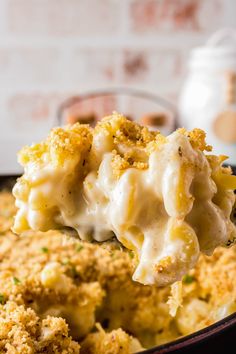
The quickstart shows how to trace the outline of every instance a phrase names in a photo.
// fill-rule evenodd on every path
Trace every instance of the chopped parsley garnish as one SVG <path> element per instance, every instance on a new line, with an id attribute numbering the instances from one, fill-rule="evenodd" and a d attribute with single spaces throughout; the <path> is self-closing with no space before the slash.
<path id="1" fill-rule="evenodd" d="M 13 282 L 16 286 L 17 285 L 22 282 L 16 277 L 13 277 Z"/>
<path id="2" fill-rule="evenodd" d="M 76 249 L 77 252 L 80 252 L 84 247 L 82 245 L 78 245 Z"/>
<path id="3" fill-rule="evenodd" d="M 5 298 L 3 294 L 0 294 L 0 304 L 4 305 L 6 302 Z"/>
<path id="4" fill-rule="evenodd" d="M 134 254 L 133 251 L 129 251 L 129 255 L 132 260 L 134 258 Z"/>
<path id="5" fill-rule="evenodd" d="M 116 255 L 112 250 L 110 253 L 111 258 L 114 259 Z"/>
<path id="6" fill-rule="evenodd" d="M 183 277 L 183 283 L 188 284 L 190 284 L 195 281 L 195 277 L 191 275 L 187 274 Z"/>
<path id="7" fill-rule="evenodd" d="M 65 265 L 69 264 L 69 260 L 70 259 L 67 258 L 63 259 L 61 263 L 64 265 Z"/>
<path id="8" fill-rule="evenodd" d="M 43 253 L 48 253 L 49 251 L 50 250 L 46 247 L 42 247 L 41 250 Z"/>

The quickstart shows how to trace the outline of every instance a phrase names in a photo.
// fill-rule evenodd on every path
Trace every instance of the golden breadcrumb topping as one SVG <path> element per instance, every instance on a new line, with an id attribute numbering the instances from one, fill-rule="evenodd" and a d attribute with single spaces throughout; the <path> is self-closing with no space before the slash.
<path id="1" fill-rule="evenodd" d="M 197 265 L 183 278 L 182 289 L 176 288 L 177 292 L 182 291 L 182 305 L 176 307 L 176 314 L 172 317 L 169 313 L 167 301 L 170 294 L 170 287 L 160 288 L 145 286 L 131 280 L 134 263 L 133 253 L 123 249 L 120 244 L 112 240 L 100 246 L 96 243 L 81 242 L 72 237 L 69 230 L 42 232 L 27 232 L 21 237 L 14 235 L 10 230 L 15 210 L 13 196 L 7 192 L 1 192 L 0 197 L 0 326 L 0 353 L 69 353 L 81 353 L 128 354 L 139 350 L 140 346 L 147 348 L 167 342 L 205 327 L 226 316 L 236 310 L 236 287 L 235 283 L 236 271 L 236 246 L 229 249 L 218 248 L 211 257 L 201 255 Z"/>
<path id="2" fill-rule="evenodd" d="M 176 130 L 182 134 L 186 135 L 189 139 L 190 142 L 194 149 L 198 149 L 202 151 L 212 151 L 212 146 L 206 144 L 206 134 L 202 129 L 196 128 L 189 132 L 184 128 L 180 128 L 180 129 Z"/>
<path id="3" fill-rule="evenodd" d="M 16 208 L 14 202 L 15 201 L 13 195 L 7 191 L 1 191 L 0 194 L 0 236 L 6 232 L 9 231 L 13 223 L 15 214 L 17 209 Z"/>
<path id="4" fill-rule="evenodd" d="M 92 137 L 91 128 L 87 125 L 82 125 L 76 122 L 76 124 L 62 128 L 53 128 L 50 133 L 45 142 L 44 142 L 30 146 L 23 147 L 18 156 L 19 162 L 24 166 L 31 162 L 38 164 L 42 164 L 46 161 L 49 161 L 54 164 L 61 164 L 68 159 L 73 158 L 75 154 L 78 154 L 78 150 L 82 156 L 85 152 L 88 153 L 91 147 Z"/>
<path id="5" fill-rule="evenodd" d="M 102 119 L 97 125 L 94 132 L 96 135 L 100 132 L 104 133 L 104 130 L 108 135 L 112 135 L 115 144 L 124 143 L 131 146 L 144 147 L 150 142 L 155 140 L 157 135 L 161 133 L 157 132 L 149 131 L 147 127 L 142 126 L 133 121 L 127 120 L 127 118 L 120 114 L 114 112 L 112 116 L 108 116 Z"/>
<path id="6" fill-rule="evenodd" d="M 132 167 L 140 170 L 144 170 L 148 168 L 148 164 L 147 162 L 139 161 L 137 160 L 137 156 L 132 152 L 124 153 L 123 157 L 119 154 L 118 154 L 116 150 L 113 151 L 114 154 L 111 165 L 113 170 L 113 174 L 117 177 L 120 177 L 122 173 L 125 170 Z"/>
<path id="7" fill-rule="evenodd" d="M 101 133 L 110 137 L 113 143 L 115 156 L 113 162 L 114 173 L 118 175 L 124 170 L 132 166 L 138 169 L 144 169 L 148 167 L 147 158 L 153 148 L 166 142 L 166 138 L 157 131 L 149 131 L 147 127 L 142 126 L 129 120 L 120 114 L 114 112 L 112 116 L 108 116 L 100 120 L 93 131 L 88 125 L 78 123 L 64 127 L 53 128 L 50 133 L 45 142 L 30 146 L 26 146 L 22 148 L 18 156 L 19 161 L 24 167 L 30 162 L 42 164 L 46 161 L 50 161 L 54 164 L 61 164 L 72 157 L 79 152 L 83 155 L 85 160 L 92 159 L 93 151 L 90 153 L 92 145 L 93 137 Z M 205 140 L 206 136 L 205 132 L 200 129 L 195 129 L 189 133 L 183 128 L 177 130 L 187 136 L 193 147 L 202 151 L 211 151 L 211 146 L 207 145 Z M 118 146 L 125 145 L 126 149 L 130 147 L 131 149 L 123 153 Z M 142 155 L 140 152 L 142 149 Z"/>
<path id="8" fill-rule="evenodd" d="M 81 345 L 81 354 L 99 354 L 103 353 L 116 354 L 122 354 L 133 353 L 139 351 L 143 349 L 137 340 L 120 329 L 114 330 L 107 334 L 100 326 L 98 332 L 89 334 L 86 338 Z"/>
<path id="9" fill-rule="evenodd" d="M 71 339 L 71 338 L 68 334 L 68 326 L 64 319 L 49 316 L 42 320 L 36 315 L 35 311 L 30 308 L 25 308 L 23 305 L 19 306 L 13 301 L 9 301 L 4 305 L 0 305 L 0 353 L 17 354 L 46 353 L 51 354 L 51 353 L 60 354 L 78 354 L 80 351 L 80 345 Z"/>

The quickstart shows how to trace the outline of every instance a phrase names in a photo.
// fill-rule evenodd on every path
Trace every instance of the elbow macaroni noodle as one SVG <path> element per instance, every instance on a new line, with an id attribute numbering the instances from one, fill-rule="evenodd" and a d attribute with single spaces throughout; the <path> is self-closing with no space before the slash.
<path id="1" fill-rule="evenodd" d="M 197 262 L 200 252 L 210 255 L 217 246 L 230 244 L 235 238 L 235 227 L 230 218 L 235 201 L 236 177 L 231 175 L 231 171 L 221 166 L 225 156 L 206 155 L 203 150 L 210 151 L 210 147 L 206 145 L 204 132 L 197 128 L 189 133 L 182 129 L 177 130 L 166 138 L 157 132 L 151 132 L 135 123 L 114 112 L 111 117 L 106 117 L 93 129 L 88 126 L 77 124 L 63 128 L 54 128 L 44 142 L 28 147 L 24 147 L 19 154 L 19 161 L 24 167 L 24 174 L 17 182 L 13 190 L 18 210 L 15 220 L 14 231 L 20 233 L 28 229 L 44 231 L 65 226 L 76 229 L 81 239 L 102 242 L 115 236 L 123 246 L 133 251 L 137 259 L 137 266 L 132 278 L 144 284 L 155 284 L 163 286 L 181 279 Z"/>

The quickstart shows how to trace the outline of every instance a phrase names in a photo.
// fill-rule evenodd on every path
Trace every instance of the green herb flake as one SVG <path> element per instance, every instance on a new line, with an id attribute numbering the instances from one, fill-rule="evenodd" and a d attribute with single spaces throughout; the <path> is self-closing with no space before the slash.
<path id="1" fill-rule="evenodd" d="M 129 251 L 129 255 L 132 260 L 134 258 L 134 254 L 133 251 Z"/>
<path id="2" fill-rule="evenodd" d="M 69 259 L 67 258 L 64 259 L 60 262 L 64 265 L 68 265 L 69 263 Z"/>
<path id="3" fill-rule="evenodd" d="M 183 283 L 186 284 L 190 284 L 195 281 L 195 277 L 191 275 L 187 274 L 183 277 Z"/>
<path id="4" fill-rule="evenodd" d="M 0 294 L 0 304 L 4 305 L 6 303 L 5 296 L 2 294 Z"/>
<path id="5" fill-rule="evenodd" d="M 17 285 L 21 283 L 21 282 L 17 277 L 13 277 L 13 281 L 14 285 Z"/>
<path id="6" fill-rule="evenodd" d="M 115 259 L 116 257 L 116 253 L 112 251 L 111 250 L 110 255 L 111 259 Z"/>
<path id="7" fill-rule="evenodd" d="M 49 251 L 50 250 L 46 247 L 42 247 L 41 250 L 43 253 L 48 253 Z"/>
<path id="8" fill-rule="evenodd" d="M 79 252 L 84 248 L 83 245 L 79 244 L 76 249 L 77 252 Z"/>

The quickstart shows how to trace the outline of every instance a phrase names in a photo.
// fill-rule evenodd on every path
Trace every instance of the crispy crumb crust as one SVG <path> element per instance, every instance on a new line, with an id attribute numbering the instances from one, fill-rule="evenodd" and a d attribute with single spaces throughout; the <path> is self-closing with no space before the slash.
<path id="1" fill-rule="evenodd" d="M 147 127 L 142 126 L 134 122 L 129 120 L 121 114 L 114 112 L 112 116 L 108 116 L 102 119 L 96 126 L 94 130 L 95 135 L 101 132 L 112 136 L 115 144 L 124 143 L 128 146 L 135 147 L 145 147 L 150 142 L 156 139 L 156 136 L 160 134 L 159 132 L 155 132 L 149 131 Z"/>
<path id="2" fill-rule="evenodd" d="M 158 289 L 154 287 L 144 286 L 131 280 L 134 264 L 133 255 L 129 252 L 124 252 L 116 242 L 105 243 L 102 248 L 100 245 L 80 242 L 68 236 L 67 232 L 51 231 L 46 233 L 38 232 L 27 232 L 21 238 L 8 231 L 0 238 L 0 275 L 1 293 L 4 297 L 5 301 L 10 300 L 14 301 L 18 304 L 33 308 L 41 316 L 46 313 L 48 308 L 61 305 L 65 307 L 76 306 L 80 308 L 87 307 L 96 315 L 96 321 L 101 322 L 107 330 L 121 327 L 136 336 L 147 330 L 153 333 L 163 328 L 167 328 L 172 319 L 168 314 L 168 307 L 166 303 L 169 293 L 169 289 Z M 58 262 L 63 273 L 71 279 L 70 290 L 66 293 L 58 289 L 48 289 L 41 283 L 41 273 L 45 265 L 51 262 Z M 70 319 L 66 317 L 66 319 L 70 326 Z"/>
<path id="3" fill-rule="evenodd" d="M 4 305 L 0 305 L 0 353 L 17 354 L 45 353 L 70 354 L 78 354 L 80 351 L 80 347 L 68 334 L 68 326 L 63 318 L 57 318 L 48 316 L 46 319 L 41 320 L 32 309 L 23 307 L 23 305 L 19 306 L 14 301 L 9 301 Z"/>
<path id="4" fill-rule="evenodd" d="M 164 326 L 167 328 L 171 319 L 168 315 L 168 307 L 165 303 L 169 294 L 169 289 L 159 289 L 141 285 L 132 281 L 133 260 L 128 252 L 126 253 L 110 245 L 103 248 L 94 244 L 68 241 L 64 234 L 54 231 L 46 233 L 36 233 L 19 238 L 10 234 L 6 235 L 8 247 L 4 246 L 5 252 L 1 254 L 0 274 L 1 292 L 5 299 L 9 299 L 33 308 L 40 313 L 46 311 L 48 307 L 60 304 L 67 306 L 74 305 L 83 307 L 84 302 L 93 307 L 93 311 L 97 310 L 97 320 L 103 323 L 108 323 L 108 329 L 119 326 L 136 335 L 146 330 L 155 332 Z M 62 271 L 72 280 L 68 293 L 58 290 L 44 287 L 40 279 L 41 272 L 46 264 L 53 261 L 60 263 Z M 14 283 L 14 278 L 18 278 L 19 282 Z M 48 249 L 46 253 L 41 250 Z"/>
<path id="5" fill-rule="evenodd" d="M 202 129 L 196 128 L 189 132 L 184 128 L 180 128 L 180 129 L 176 130 L 182 134 L 186 135 L 189 139 L 190 142 L 194 149 L 198 149 L 202 151 L 212 151 L 212 146 L 206 144 L 206 134 Z"/>
<path id="6" fill-rule="evenodd" d="M 53 164 L 58 164 L 62 165 L 65 161 L 72 159 L 77 155 L 82 162 L 84 167 L 84 175 L 89 171 L 89 165 L 93 163 L 94 157 L 96 160 L 96 142 L 94 148 L 94 142 L 98 136 L 102 136 L 110 142 L 114 156 L 112 163 L 113 172 L 118 178 L 126 168 L 134 167 L 142 170 L 148 168 L 148 157 L 151 152 L 159 146 L 165 143 L 167 139 L 157 131 L 149 131 L 148 128 L 131 121 L 122 115 L 115 112 L 111 115 L 104 118 L 98 123 L 94 129 L 85 124 L 78 123 L 60 128 L 53 128 L 45 141 L 41 143 L 30 146 L 26 146 L 22 148 L 18 155 L 18 159 L 22 166 L 26 166 L 30 162 L 40 165 L 48 161 Z M 182 128 L 178 130 L 181 134 L 186 135 L 194 149 L 199 149 L 202 151 L 211 151 L 211 146 L 207 145 L 205 140 L 206 136 L 205 132 L 200 129 L 195 129 L 189 132 Z M 122 145 L 126 147 L 126 152 L 123 153 Z"/>
<path id="7" fill-rule="evenodd" d="M 116 342 L 128 343 L 130 339 L 124 331 L 139 339 L 144 347 L 154 346 L 176 338 L 213 323 L 216 319 L 212 314 L 216 309 L 229 302 L 235 304 L 236 296 L 236 287 L 235 283 L 236 271 L 235 263 L 236 259 L 236 246 L 229 249 L 221 248 L 217 249 L 211 257 L 201 255 L 200 259 L 195 268 L 190 272 L 188 281 L 183 282 L 183 305 L 178 311 L 174 318 L 170 317 L 167 302 L 170 291 L 168 287 L 162 289 L 146 286 L 133 282 L 131 278 L 135 260 L 129 252 L 124 252 L 116 242 L 105 243 L 102 248 L 96 244 L 82 243 L 68 236 L 68 232 L 50 231 L 46 233 L 34 232 L 28 232 L 22 237 L 15 236 L 9 229 L 15 212 L 13 196 L 7 192 L 1 192 L 0 197 L 0 227 L 1 231 L 0 240 L 0 300 L 2 304 L 0 312 L 0 324 L 5 323 L 9 326 L 13 326 L 16 332 L 2 329 L 0 340 L 0 352 L 15 353 L 73 353 L 74 347 L 78 353 L 78 345 L 70 337 L 72 330 L 67 333 L 67 324 L 72 328 L 69 315 L 64 312 L 58 314 L 65 318 L 66 322 L 56 314 L 51 314 L 48 318 L 48 309 L 63 306 L 67 308 L 80 308 L 81 322 L 86 322 L 88 313 L 94 315 L 94 323 L 99 322 L 107 332 L 121 328 L 122 330 L 104 334 L 98 333 L 90 334 L 95 328 L 88 328 L 86 333 L 82 337 L 78 336 L 83 352 L 91 352 L 104 347 L 104 343 L 111 343 L 108 351 L 104 349 L 104 353 L 123 353 L 118 351 Z M 56 262 L 60 264 L 60 269 L 70 280 L 66 293 L 60 289 L 46 288 L 41 281 L 41 273 L 45 265 L 51 262 Z M 31 319 L 37 323 L 37 327 L 42 329 L 46 322 L 50 328 L 58 329 L 46 343 L 39 335 L 39 331 L 25 325 L 27 319 Z M 197 306 L 191 305 L 194 301 L 205 310 L 199 314 L 194 323 L 187 322 L 187 330 L 182 324 L 187 319 L 186 311 L 192 315 L 197 314 Z M 13 317 L 17 319 L 17 324 L 13 325 Z M 19 339 L 26 338 L 26 342 Z M 22 345 L 26 345 L 24 351 Z"/>
<path id="8" fill-rule="evenodd" d="M 105 333 L 101 328 L 97 333 L 93 333 L 89 334 L 86 338 L 81 344 L 81 354 L 99 354 L 103 353 L 112 354 L 125 354 L 133 352 L 141 351 L 143 349 L 136 340 L 120 329 L 114 330 L 109 333 Z"/>
<path id="9" fill-rule="evenodd" d="M 230 301 L 236 301 L 236 268 L 235 264 L 236 260 L 236 247 L 234 246 L 228 249 L 222 248 L 217 248 L 211 257 L 205 256 L 201 256 L 199 261 L 192 273 L 197 280 L 200 285 L 199 293 L 202 298 L 207 299 L 209 304 L 214 308 Z"/>
<path id="10" fill-rule="evenodd" d="M 19 161 L 24 167 L 28 163 L 32 161 L 39 164 L 44 162 L 42 161 L 46 159 L 54 164 L 62 164 L 66 160 L 72 158 L 79 151 L 81 155 L 89 151 L 92 141 L 92 136 L 91 129 L 88 125 L 76 123 L 72 126 L 68 126 L 64 128 L 53 128 L 50 133 L 45 142 L 40 143 L 30 146 L 26 146 L 22 148 L 18 156 Z"/>
<path id="11" fill-rule="evenodd" d="M 12 194 L 7 191 L 0 191 L 0 236 L 6 232 L 8 232 L 12 226 L 14 220 L 14 216 L 17 210 L 14 203 L 15 200 Z"/>

